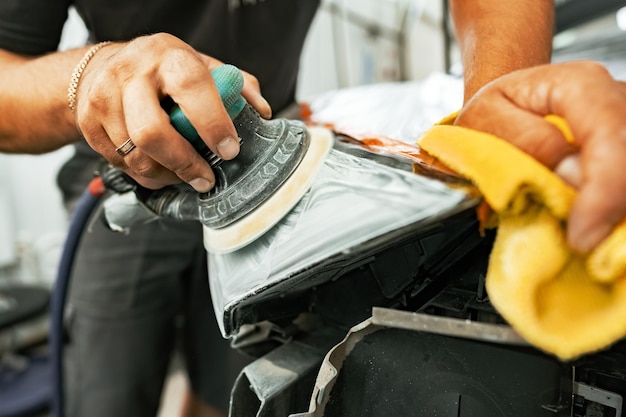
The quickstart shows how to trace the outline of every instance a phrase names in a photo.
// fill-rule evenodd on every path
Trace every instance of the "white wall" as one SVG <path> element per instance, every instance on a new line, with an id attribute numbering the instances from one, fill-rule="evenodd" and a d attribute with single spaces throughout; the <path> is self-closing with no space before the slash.
<path id="1" fill-rule="evenodd" d="M 302 100 L 328 90 L 378 82 L 422 79 L 434 71 L 444 71 L 443 37 L 442 32 L 443 9 L 441 0 L 324 0 L 306 41 L 301 62 L 300 82 L 297 92 L 298 99 Z M 405 39 L 403 47 L 398 39 L 399 35 Z"/>
<path id="2" fill-rule="evenodd" d="M 56 184 L 56 175 L 60 166 L 71 156 L 73 151 L 71 147 L 66 147 L 44 155 L 14 155 L 0 154 L 0 285 L 13 281 L 50 284 L 54 278 L 68 223 L 68 218 L 61 202 L 61 196 Z M 86 31 L 76 12 L 72 9 L 65 27 L 60 46 L 61 49 L 82 45 L 86 38 Z"/>
<path id="3" fill-rule="evenodd" d="M 12 264 L 17 260 L 17 248 L 15 244 L 17 231 L 13 219 L 15 218 L 16 208 L 12 198 L 11 183 L 10 179 L 11 177 L 6 156 L 0 154 L 0 267 Z"/>

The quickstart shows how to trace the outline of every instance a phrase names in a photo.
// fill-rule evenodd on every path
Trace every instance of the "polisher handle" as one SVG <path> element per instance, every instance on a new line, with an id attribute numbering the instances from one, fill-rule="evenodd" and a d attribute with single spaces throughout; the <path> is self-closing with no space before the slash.
<path id="1" fill-rule="evenodd" d="M 232 121 L 239 115 L 246 104 L 245 100 L 241 95 L 244 83 L 244 79 L 240 70 L 236 67 L 230 64 L 226 64 L 212 70 L 211 74 L 220 95 L 223 104 Z M 212 152 L 200 137 L 195 129 L 178 105 L 174 105 L 169 113 L 171 123 L 179 133 L 188 140 L 200 155 L 213 166 L 222 160 Z"/>

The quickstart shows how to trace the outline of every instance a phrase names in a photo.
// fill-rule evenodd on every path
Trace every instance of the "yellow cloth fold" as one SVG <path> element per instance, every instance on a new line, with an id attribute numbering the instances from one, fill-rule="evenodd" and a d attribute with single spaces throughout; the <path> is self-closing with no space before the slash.
<path id="1" fill-rule="evenodd" d="M 536 160 L 503 140 L 489 134 L 451 125 L 455 115 L 451 115 L 427 131 L 418 142 L 419 146 L 453 170 L 473 181 L 497 217 L 498 229 L 488 268 L 486 286 L 492 304 L 514 329 L 531 344 L 565 361 L 604 348 L 626 335 L 626 221 L 615 229 L 611 236 L 587 256 L 578 255 L 568 247 L 565 240 L 565 228 L 569 211 L 577 192 Z M 570 138 L 572 134 L 561 119 L 549 119 Z"/>

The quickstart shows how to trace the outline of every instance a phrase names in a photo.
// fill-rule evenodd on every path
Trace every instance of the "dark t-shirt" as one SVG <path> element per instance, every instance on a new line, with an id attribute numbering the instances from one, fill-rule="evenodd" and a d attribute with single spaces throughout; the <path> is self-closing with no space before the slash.
<path id="1" fill-rule="evenodd" d="M 259 80 L 264 97 L 268 100 L 275 113 L 293 103 L 301 49 L 311 22 L 319 4 L 318 0 L 74 0 L 0 0 L 0 48 L 22 54 L 38 55 L 56 50 L 67 14 L 68 7 L 73 4 L 85 22 L 90 34 L 90 40 L 95 43 L 103 40 L 122 41 L 129 40 L 140 35 L 165 32 L 175 35 L 202 52 L 238 67 L 256 76 Z M 86 146 L 77 146 L 77 157 L 85 159 L 91 153 Z"/>

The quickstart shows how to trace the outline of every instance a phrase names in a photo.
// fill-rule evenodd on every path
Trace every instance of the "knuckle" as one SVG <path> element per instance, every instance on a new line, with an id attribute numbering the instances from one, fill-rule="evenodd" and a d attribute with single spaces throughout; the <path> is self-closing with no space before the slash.
<path id="1" fill-rule="evenodd" d="M 184 48 L 170 48 L 164 54 L 161 63 L 161 68 L 168 76 L 168 84 L 170 88 L 180 91 L 195 87 L 199 79 L 208 79 L 209 69 L 204 65 L 198 56 L 191 50 Z"/>
<path id="2" fill-rule="evenodd" d="M 149 179 L 153 179 L 157 177 L 159 170 L 159 165 L 154 161 L 143 155 L 133 155 L 127 163 L 127 164 L 133 173 L 141 177 Z"/>
<path id="3" fill-rule="evenodd" d="M 146 38 L 152 41 L 159 43 L 163 43 L 182 42 L 175 36 L 169 33 L 164 32 L 161 32 L 150 35 L 149 34 Z"/>
<path id="4" fill-rule="evenodd" d="M 144 50 L 144 48 L 151 48 L 148 50 L 158 49 L 176 42 L 179 41 L 176 37 L 170 34 L 162 32 L 141 36 L 132 41 L 130 44 L 139 49 Z"/>
<path id="5" fill-rule="evenodd" d="M 109 83 L 106 78 L 108 76 L 103 71 L 91 74 L 91 78 L 84 79 L 80 89 L 78 90 L 77 99 L 76 112 L 77 120 L 82 121 L 92 119 L 94 115 L 105 116 L 109 114 L 111 106 L 112 96 L 112 90 Z"/>
<path id="6" fill-rule="evenodd" d="M 161 139 L 161 130 L 157 124 L 145 124 L 132 129 L 128 131 L 129 136 L 138 148 L 142 148 L 143 147 L 148 148 L 153 143 Z"/>
<path id="7" fill-rule="evenodd" d="M 183 160 L 176 163 L 172 166 L 172 169 L 177 175 L 180 178 L 184 181 L 192 180 L 197 177 L 195 167 L 196 165 L 190 160 Z"/>
<path id="8" fill-rule="evenodd" d="M 257 78 L 254 76 L 246 72 L 243 72 L 244 79 L 244 83 L 253 87 L 258 90 L 259 88 L 260 90 L 260 84 Z"/>
<path id="9" fill-rule="evenodd" d="M 604 78 L 611 76 L 607 68 L 601 64 L 597 62 L 593 61 L 580 61 L 575 63 L 580 71 L 587 74 L 593 77 Z"/>
<path id="10" fill-rule="evenodd" d="M 94 88 L 90 92 L 85 101 L 84 111 L 87 112 L 87 117 L 92 117 L 95 115 L 99 115 L 99 117 L 105 117 L 109 115 L 112 110 L 111 107 L 111 103 L 113 99 L 110 92 L 102 88 Z"/>

